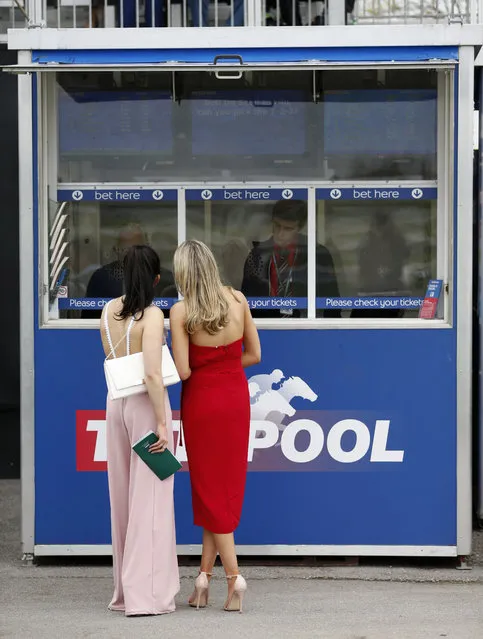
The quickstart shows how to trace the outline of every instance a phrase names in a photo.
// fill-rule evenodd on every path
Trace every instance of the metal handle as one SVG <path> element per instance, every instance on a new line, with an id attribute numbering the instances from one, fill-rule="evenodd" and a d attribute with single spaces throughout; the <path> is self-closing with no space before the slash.
<path id="1" fill-rule="evenodd" d="M 221 54 L 215 56 L 213 63 L 216 65 L 219 61 L 224 60 L 237 60 L 241 65 L 243 64 L 243 60 L 241 55 L 237 54 Z"/>
<path id="2" fill-rule="evenodd" d="M 236 80 L 241 79 L 243 75 L 243 71 L 228 72 L 230 71 L 215 71 L 215 76 L 217 79 Z M 241 56 L 237 54 L 221 54 L 214 57 L 214 65 L 216 65 L 221 61 L 225 61 L 225 63 L 233 60 L 237 61 L 239 65 L 243 65 L 243 60 Z"/>

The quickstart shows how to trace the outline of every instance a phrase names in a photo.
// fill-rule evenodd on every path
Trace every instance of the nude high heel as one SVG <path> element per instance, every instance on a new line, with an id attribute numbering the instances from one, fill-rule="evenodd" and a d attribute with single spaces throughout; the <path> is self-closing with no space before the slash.
<path id="1" fill-rule="evenodd" d="M 212 577 L 212 573 L 200 572 L 198 576 L 195 581 L 194 587 L 195 589 L 195 598 L 191 601 L 188 602 L 191 607 L 196 607 L 197 611 L 201 608 L 205 608 L 208 604 L 209 596 L 209 581 L 208 577 Z"/>
<path id="2" fill-rule="evenodd" d="M 227 576 L 227 580 L 235 579 L 235 583 L 233 591 L 231 595 L 227 600 L 224 607 L 224 611 L 236 611 L 242 613 L 243 609 L 243 598 L 247 589 L 247 584 L 243 576 L 239 575 L 233 575 Z"/>

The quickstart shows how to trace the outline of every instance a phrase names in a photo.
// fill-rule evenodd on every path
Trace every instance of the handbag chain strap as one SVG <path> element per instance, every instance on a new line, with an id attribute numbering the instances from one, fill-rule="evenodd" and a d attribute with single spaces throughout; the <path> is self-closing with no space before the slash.
<path id="1" fill-rule="evenodd" d="M 130 332 L 132 327 L 135 320 L 134 315 L 131 319 L 126 332 L 117 343 L 114 347 L 113 345 L 109 329 L 108 318 L 108 307 L 112 300 L 110 300 L 107 304 L 105 308 L 104 315 L 104 323 L 105 327 L 106 335 L 110 349 L 110 353 L 106 356 L 106 360 L 112 355 L 115 359 L 116 357 L 115 351 L 122 341 L 126 338 L 126 354 L 130 356 Z"/>

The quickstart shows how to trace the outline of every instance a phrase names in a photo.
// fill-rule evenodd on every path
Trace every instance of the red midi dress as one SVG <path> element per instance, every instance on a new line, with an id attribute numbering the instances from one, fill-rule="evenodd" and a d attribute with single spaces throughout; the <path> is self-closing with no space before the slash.
<path id="1" fill-rule="evenodd" d="M 189 357 L 191 377 L 183 383 L 181 405 L 181 416 L 191 482 L 194 524 L 214 533 L 220 534 L 233 532 L 239 524 L 242 509 L 246 480 L 250 422 L 250 403 L 247 379 L 241 364 L 242 348 L 242 338 L 225 346 L 201 346 L 190 343 Z"/>

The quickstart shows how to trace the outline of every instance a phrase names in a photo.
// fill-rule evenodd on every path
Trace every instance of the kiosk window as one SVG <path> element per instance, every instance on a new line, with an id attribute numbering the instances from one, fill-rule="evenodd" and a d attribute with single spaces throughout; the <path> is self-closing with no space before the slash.
<path id="1" fill-rule="evenodd" d="M 198 201 L 187 199 L 187 239 L 200 239 L 211 247 L 219 265 L 222 278 L 226 284 L 243 291 L 249 300 L 254 317 L 267 318 L 307 317 L 307 237 L 306 233 L 307 203 L 301 200 L 221 200 Z M 233 191 L 241 194 L 247 191 Z"/>
<path id="2" fill-rule="evenodd" d="M 383 179 L 432 180 L 436 178 L 437 168 L 437 136 L 438 132 L 437 85 L 438 71 L 375 70 L 337 73 L 325 72 L 320 75 L 320 99 L 324 106 L 321 137 L 324 151 L 325 177 L 333 181 L 352 179 L 379 180 Z"/>
<path id="3" fill-rule="evenodd" d="M 131 182 L 140 183 L 163 179 L 164 167 L 173 165 L 175 145 L 174 107 L 170 74 L 120 73 L 63 73 L 58 75 L 57 100 L 58 182 L 83 183 L 118 182 Z"/>
<path id="4" fill-rule="evenodd" d="M 404 90 L 368 89 L 358 90 L 326 91 L 324 101 L 324 149 L 332 179 L 363 178 L 382 179 L 400 175 L 412 179 L 432 179 L 436 178 L 437 109 L 436 90 L 418 89 Z"/>
<path id="5" fill-rule="evenodd" d="M 127 248 L 133 244 L 148 243 L 158 252 L 161 260 L 161 280 L 156 292 L 157 298 L 171 298 L 178 297 L 172 274 L 172 260 L 177 244 L 177 201 L 154 203 L 124 203 L 84 201 L 66 203 L 51 206 L 49 230 L 49 313 L 51 318 L 99 318 L 105 300 L 119 296 L 123 293 L 123 280 L 122 259 Z"/>
<path id="6" fill-rule="evenodd" d="M 322 114 L 322 106 L 314 101 L 312 72 L 281 73 L 252 72 L 250 80 L 218 79 L 206 72 L 186 73 L 83 74 L 81 79 L 70 73 L 58 74 L 58 125 L 59 181 L 72 183 L 188 181 L 299 178 L 318 175 L 320 153 L 317 140 Z"/>
<path id="7" fill-rule="evenodd" d="M 60 73 L 57 80 L 57 109 L 58 177 L 60 182 L 77 183 L 217 182 L 318 180 L 379 179 L 430 180 L 436 179 L 437 117 L 437 71 L 390 70 L 358 72 L 342 71 L 252 71 L 238 79 L 218 78 L 208 72 L 150 73 Z"/>
<path id="8" fill-rule="evenodd" d="M 404 317 L 418 317 L 420 298 L 424 297 L 429 280 L 437 277 L 437 225 L 436 200 L 383 202 L 337 201 L 325 201 L 319 200 L 317 204 L 317 237 L 319 242 L 327 246 L 333 257 L 340 287 L 340 300 L 320 295 L 319 284 L 317 284 L 317 306 L 319 316 L 323 308 L 340 309 L 345 317 L 375 318 Z"/>

